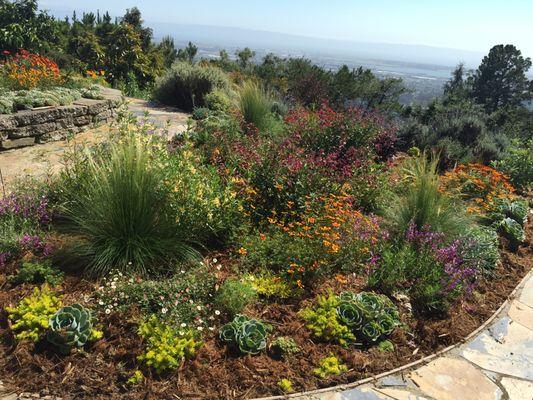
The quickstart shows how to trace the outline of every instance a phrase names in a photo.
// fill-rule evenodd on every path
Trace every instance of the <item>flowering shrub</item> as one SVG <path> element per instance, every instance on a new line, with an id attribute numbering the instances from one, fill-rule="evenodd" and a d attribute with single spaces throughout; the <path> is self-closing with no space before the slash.
<path id="1" fill-rule="evenodd" d="M 26 50 L 22 50 L 0 64 L 0 71 L 7 86 L 15 90 L 26 89 L 32 89 L 38 87 L 49 87 L 61 84 L 62 80 L 59 69 L 56 63 L 45 57 L 35 54 L 30 53 Z"/>
<path id="2" fill-rule="evenodd" d="M 386 234 L 380 230 L 376 218 L 364 216 L 352 208 L 349 197 L 331 195 L 316 202 L 309 200 L 302 211 L 294 210 L 268 219 L 269 225 L 264 232 L 246 238 L 239 252 L 242 256 L 243 264 L 255 268 L 259 267 L 280 274 L 298 287 L 302 287 L 312 279 L 328 272 L 341 271 L 352 271 L 367 262 L 372 261 L 374 248 Z"/>
<path id="3" fill-rule="evenodd" d="M 357 108 L 351 108 L 342 112 L 334 110 L 324 102 L 316 112 L 305 108 L 298 108 L 289 112 L 285 119 L 291 136 L 305 149 L 324 156 L 329 156 L 328 161 L 341 171 L 349 169 L 350 164 L 357 160 L 354 156 L 354 149 L 366 147 L 373 148 L 381 156 L 389 156 L 396 142 L 396 130 L 393 126 L 389 126 L 378 113 L 369 113 Z"/>
<path id="4" fill-rule="evenodd" d="M 100 311 L 106 314 L 125 311 L 132 307 L 137 307 L 145 314 L 154 314 L 160 319 L 166 321 L 170 324 L 178 324 L 181 329 L 191 329 L 201 332 L 205 329 L 213 332 L 216 319 L 220 316 L 220 311 L 215 309 L 212 303 L 212 292 L 214 288 L 214 278 L 205 267 L 200 266 L 187 271 L 183 269 L 175 277 L 159 280 L 146 280 L 140 277 L 126 276 L 120 272 L 115 272 L 103 280 L 96 293 L 97 304 Z"/>
<path id="5" fill-rule="evenodd" d="M 6 263 L 9 259 L 22 251 L 30 251 L 36 254 L 49 255 L 52 249 L 50 245 L 46 242 L 45 233 L 51 223 L 52 211 L 48 197 L 43 195 L 12 192 L 0 199 L 0 248 L 0 266 Z"/>
<path id="6" fill-rule="evenodd" d="M 485 214 L 494 210 L 497 199 L 510 199 L 514 197 L 514 189 L 510 183 L 507 176 L 490 167 L 480 164 L 461 164 L 454 170 L 444 174 L 441 179 L 441 190 L 446 191 L 451 190 L 459 193 L 471 204 L 467 209 L 468 212 L 478 214 Z"/>
<path id="7" fill-rule="evenodd" d="M 419 231 L 412 223 L 405 236 L 405 241 L 397 246 L 386 244 L 380 254 L 375 266 L 369 269 L 369 285 L 380 289 L 386 292 L 392 292 L 400 288 L 409 293 L 414 306 L 421 311 L 440 312 L 445 312 L 453 300 L 463 294 L 470 294 L 481 266 L 479 260 L 472 257 L 473 248 L 477 245 L 474 238 L 468 239 L 458 239 L 448 243 L 444 234 L 431 231 L 428 226 Z"/>

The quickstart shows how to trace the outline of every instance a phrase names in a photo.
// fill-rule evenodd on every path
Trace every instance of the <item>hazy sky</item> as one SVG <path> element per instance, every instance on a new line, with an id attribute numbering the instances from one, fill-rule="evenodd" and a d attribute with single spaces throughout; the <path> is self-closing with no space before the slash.
<path id="1" fill-rule="evenodd" d="M 112 15 L 121 15 L 127 7 L 138 6 L 147 22 L 168 22 L 236 27 L 279 32 L 310 36 L 370 42 L 379 42 L 426 45 L 480 51 L 486 53 L 492 45 L 502 43 L 514 43 L 525 55 L 533 57 L 533 0 L 336 0 L 122 0 L 70 0 L 67 7 L 64 0 L 41 0 L 41 8 L 51 10 L 54 14 L 63 15 L 73 9 L 80 11 L 109 10 Z"/>

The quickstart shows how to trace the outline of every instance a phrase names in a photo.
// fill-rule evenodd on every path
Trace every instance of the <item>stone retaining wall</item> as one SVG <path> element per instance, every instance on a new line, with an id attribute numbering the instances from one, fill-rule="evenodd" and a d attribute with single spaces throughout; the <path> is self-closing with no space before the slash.
<path id="1" fill-rule="evenodd" d="M 48 107 L 18 112 L 10 115 L 0 115 L 0 151 L 20 147 L 66 139 L 70 135 L 76 134 L 89 128 L 110 122 L 116 116 L 116 109 L 121 102 L 122 97 L 120 91 L 103 87 L 102 92 L 104 100 L 96 100 L 81 98 L 68 106 Z"/>

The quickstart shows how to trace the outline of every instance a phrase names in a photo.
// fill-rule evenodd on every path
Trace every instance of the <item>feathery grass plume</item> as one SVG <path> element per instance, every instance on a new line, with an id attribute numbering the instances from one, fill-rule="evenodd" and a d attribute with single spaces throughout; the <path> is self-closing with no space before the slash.
<path id="1" fill-rule="evenodd" d="M 81 241 L 70 249 L 72 254 L 87 261 L 87 272 L 92 275 L 101 276 L 116 268 L 123 271 L 145 273 L 163 272 L 165 261 L 194 258 L 196 254 L 190 244 L 186 229 L 179 226 L 167 211 L 168 197 L 163 184 L 163 177 L 148 139 L 134 133 L 126 133 L 119 140 L 111 141 L 105 148 L 91 152 L 86 151 L 83 157 L 78 157 L 73 167 L 74 175 L 74 185 L 66 188 L 71 191 L 62 211 L 68 232 L 80 237 Z"/>
<path id="2" fill-rule="evenodd" d="M 405 189 L 399 193 L 394 193 L 388 207 L 385 211 L 385 215 L 392 227 L 400 234 L 405 233 L 412 222 L 418 230 L 428 226 L 434 231 L 440 232 L 448 236 L 454 236 L 464 233 L 472 223 L 471 218 L 469 218 L 461 201 L 451 195 L 440 190 L 439 177 L 437 171 L 439 160 L 434 155 L 429 158 L 427 154 L 423 154 L 418 157 L 413 157 L 406 160 L 402 167 L 402 172 L 406 181 Z"/>
<path id="3" fill-rule="evenodd" d="M 270 94 L 260 87 L 256 82 L 248 81 L 243 84 L 239 94 L 239 107 L 245 121 L 252 124 L 260 130 L 263 130 L 268 127 L 270 114 L 272 109 L 273 101 Z"/>

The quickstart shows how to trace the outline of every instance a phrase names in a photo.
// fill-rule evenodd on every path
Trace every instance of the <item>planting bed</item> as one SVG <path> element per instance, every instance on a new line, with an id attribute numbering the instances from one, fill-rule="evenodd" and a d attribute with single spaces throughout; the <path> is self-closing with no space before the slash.
<path id="1" fill-rule="evenodd" d="M 122 111 L 108 138 L 88 151 L 77 147 L 66 153 L 62 171 L 45 182 L 21 181 L 0 201 L 0 379 L 6 387 L 17 391 L 49 393 L 67 399 L 254 398 L 316 389 L 352 382 L 405 365 L 461 341 L 493 314 L 532 267 L 530 196 L 517 194 L 505 175 L 483 164 L 465 164 L 449 170 L 427 155 L 394 152 L 395 128 L 379 116 L 353 109 L 337 110 L 324 105 L 318 110 L 295 108 L 282 118 L 269 114 L 264 133 L 235 110 L 207 114 L 183 134 L 168 142 L 167 132 Z"/>
<path id="2" fill-rule="evenodd" d="M 296 315 L 301 303 L 297 299 L 290 304 L 265 306 L 254 310 L 254 314 L 271 323 L 280 334 L 293 337 L 302 351 L 289 361 L 277 360 L 267 355 L 240 357 L 227 351 L 214 334 L 207 337 L 195 359 L 171 374 L 150 379 L 144 384 L 133 388 L 127 384 L 128 372 L 136 363 L 136 357 L 142 353 L 143 345 L 136 333 L 135 313 L 123 315 L 106 316 L 101 319 L 105 334 L 105 341 L 96 343 L 85 353 L 79 353 L 60 358 L 43 343 L 34 350 L 30 346 L 16 345 L 13 341 L 4 312 L 2 316 L 0 333 L 2 338 L 0 378 L 8 387 L 23 392 L 39 392 L 44 388 L 65 399 L 144 399 L 207 398 L 250 398 L 280 394 L 277 382 L 283 378 L 292 379 L 297 390 L 310 390 L 354 381 L 392 369 L 424 357 L 459 341 L 483 323 L 501 304 L 522 278 L 533 266 L 531 247 L 532 225 L 528 224 L 528 240 L 517 254 L 503 252 L 502 262 L 496 272 L 501 276 L 497 280 L 485 281 L 478 286 L 475 299 L 457 305 L 446 319 L 413 318 L 400 307 L 402 321 L 410 328 L 395 333 L 392 337 L 395 347 L 394 353 L 382 352 L 376 348 L 366 351 L 351 348 L 345 349 L 337 345 L 317 345 Z M 331 352 L 342 355 L 350 370 L 341 377 L 325 380 L 316 379 L 312 373 L 316 363 Z M 69 275 L 64 284 L 64 297 L 75 301 L 92 294 L 94 283 Z M 0 297 L 0 308 L 12 303 L 31 292 L 31 287 L 7 288 L 3 281 Z M 365 287 L 361 281 L 355 278 L 341 284 L 335 280 L 324 280 L 315 293 L 325 292 L 326 288 L 357 291 Z M 211 264 L 212 272 L 220 277 L 226 274 Z M 12 264 L 5 269 L 9 273 L 15 269 Z M 223 264 L 224 257 L 220 254 L 219 258 Z"/>

